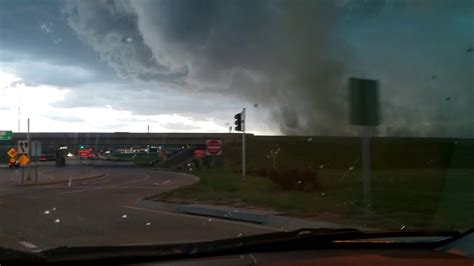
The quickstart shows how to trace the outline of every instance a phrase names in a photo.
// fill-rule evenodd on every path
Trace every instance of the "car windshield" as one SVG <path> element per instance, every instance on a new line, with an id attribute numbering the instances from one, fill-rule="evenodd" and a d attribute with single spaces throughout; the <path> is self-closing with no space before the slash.
<path id="1" fill-rule="evenodd" d="M 180 243 L 224 239 L 305 228 L 352 228 L 364 231 L 465 230 L 474 225 L 474 3 L 470 0 L 261 0 L 257 1 L 237 0 L 78 0 L 52 1 L 0 0 L 0 247 L 36 251 L 65 246 L 125 246 L 143 244 Z"/>

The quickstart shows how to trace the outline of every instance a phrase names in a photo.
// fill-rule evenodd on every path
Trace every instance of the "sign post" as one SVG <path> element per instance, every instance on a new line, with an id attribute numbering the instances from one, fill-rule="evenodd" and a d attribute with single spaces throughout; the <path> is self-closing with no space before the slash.
<path id="1" fill-rule="evenodd" d="M 360 126 L 361 151 L 362 163 L 363 203 L 366 214 L 371 213 L 372 203 L 371 181 L 370 162 L 370 131 L 372 127 L 376 126 L 380 123 L 379 114 L 378 80 L 374 80 L 355 78 L 349 78 L 350 94 L 350 124 Z"/>
<path id="2" fill-rule="evenodd" d="M 41 154 L 41 142 L 39 141 L 31 141 L 31 147 L 30 156 L 33 157 L 34 157 L 35 178 L 35 183 L 37 183 L 38 177 L 38 158 Z"/>

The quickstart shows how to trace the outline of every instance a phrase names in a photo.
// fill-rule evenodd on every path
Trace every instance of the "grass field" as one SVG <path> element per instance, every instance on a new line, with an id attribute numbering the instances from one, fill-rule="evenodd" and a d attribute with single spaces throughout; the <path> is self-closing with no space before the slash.
<path id="1" fill-rule="evenodd" d="M 269 179 L 262 177 L 249 177 L 245 180 L 241 179 L 239 175 L 228 170 L 218 169 L 194 171 L 201 179 L 199 183 L 157 196 L 161 200 L 184 203 L 199 202 L 246 207 L 255 207 L 279 211 L 286 215 L 298 217 L 311 217 L 345 223 L 354 223 L 367 226 L 393 228 L 397 229 L 404 225 L 408 228 L 445 228 L 466 229 L 474 224 L 474 200 L 472 193 L 474 171 L 470 169 L 436 170 L 417 169 L 387 170 L 375 171 L 373 178 L 373 215 L 364 215 L 361 205 L 361 184 L 358 171 L 350 171 L 344 176 L 345 171 L 337 170 L 321 170 L 320 177 L 321 189 L 315 192 L 283 191 L 277 188 Z"/>
<path id="2" fill-rule="evenodd" d="M 200 183 L 157 196 L 162 200 L 184 202 L 201 202 L 252 207 L 276 210 L 290 216 L 305 217 L 315 217 L 321 219 L 379 227 L 398 228 L 404 225 L 408 228 L 448 228 L 465 229 L 474 225 L 474 148 L 472 140 L 379 138 L 372 140 L 372 182 L 373 210 L 371 215 L 365 215 L 362 208 L 362 187 L 359 156 L 359 143 L 357 139 L 349 138 L 294 137 L 249 137 L 247 144 L 247 169 L 254 174 L 260 169 L 308 169 L 319 173 L 317 179 L 321 186 L 316 191 L 310 192 L 281 190 L 266 177 L 250 176 L 244 182 L 239 175 L 241 150 L 239 142 L 224 143 L 221 168 L 202 170 L 192 172 L 201 178 Z M 269 158 L 270 152 L 280 149 L 275 161 Z"/>

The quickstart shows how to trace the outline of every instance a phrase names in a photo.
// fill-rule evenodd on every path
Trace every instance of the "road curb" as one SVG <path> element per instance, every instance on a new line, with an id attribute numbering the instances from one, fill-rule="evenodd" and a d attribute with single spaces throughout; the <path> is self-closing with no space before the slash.
<path id="1" fill-rule="evenodd" d="M 253 210 L 246 211 L 239 209 L 233 209 L 228 207 L 224 208 L 218 206 L 214 206 L 207 208 L 202 206 L 190 204 L 178 204 L 162 202 L 150 200 L 143 200 L 137 203 L 138 206 L 151 209 L 155 209 L 188 214 L 213 217 L 257 224 L 278 228 L 284 230 L 294 230 L 302 228 L 347 228 L 351 227 L 366 231 L 367 230 L 374 230 L 370 228 L 352 225 L 352 226 L 335 223 L 324 221 L 319 221 L 302 219 L 270 214 L 260 214 Z"/>
<path id="2" fill-rule="evenodd" d="M 20 186 L 24 187 L 35 186 L 49 185 L 56 184 L 67 183 L 70 181 L 68 180 L 60 180 L 56 181 L 52 181 L 36 183 L 24 184 L 15 184 L 15 186 Z M 107 174 L 104 173 L 103 173 L 96 175 L 82 178 L 72 179 L 71 182 L 74 182 L 87 180 L 99 178 L 103 177 Z"/>

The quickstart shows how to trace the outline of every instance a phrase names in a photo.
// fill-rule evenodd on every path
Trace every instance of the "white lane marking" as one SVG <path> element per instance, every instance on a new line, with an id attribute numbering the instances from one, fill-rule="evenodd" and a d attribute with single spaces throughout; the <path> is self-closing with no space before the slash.
<path id="1" fill-rule="evenodd" d="M 22 241 L 18 242 L 18 243 L 30 249 L 36 249 L 39 247 L 37 246 L 32 243 L 25 241 Z"/>
<path id="2" fill-rule="evenodd" d="M 137 210 L 168 215 L 182 217 L 192 218 L 209 221 L 209 217 L 198 216 L 189 214 L 174 213 L 170 212 L 155 210 L 136 207 L 124 205 L 123 208 L 127 208 Z M 215 221 L 225 223 L 241 225 L 251 227 L 276 231 L 285 231 L 280 229 L 271 227 L 248 223 L 236 221 L 222 219 L 216 218 L 212 218 L 214 222 Z"/>
<path id="3" fill-rule="evenodd" d="M 147 180 L 151 178 L 152 177 L 148 174 L 146 173 L 134 172 L 137 174 L 142 174 L 146 177 L 145 178 L 138 180 L 134 180 L 132 181 L 119 184 L 113 185 L 110 187 L 116 187 L 130 184 L 139 183 Z"/>
<path id="4" fill-rule="evenodd" d="M 165 181 L 161 184 L 164 184 L 162 185 L 170 183 L 171 181 L 172 180 L 169 180 Z"/>

